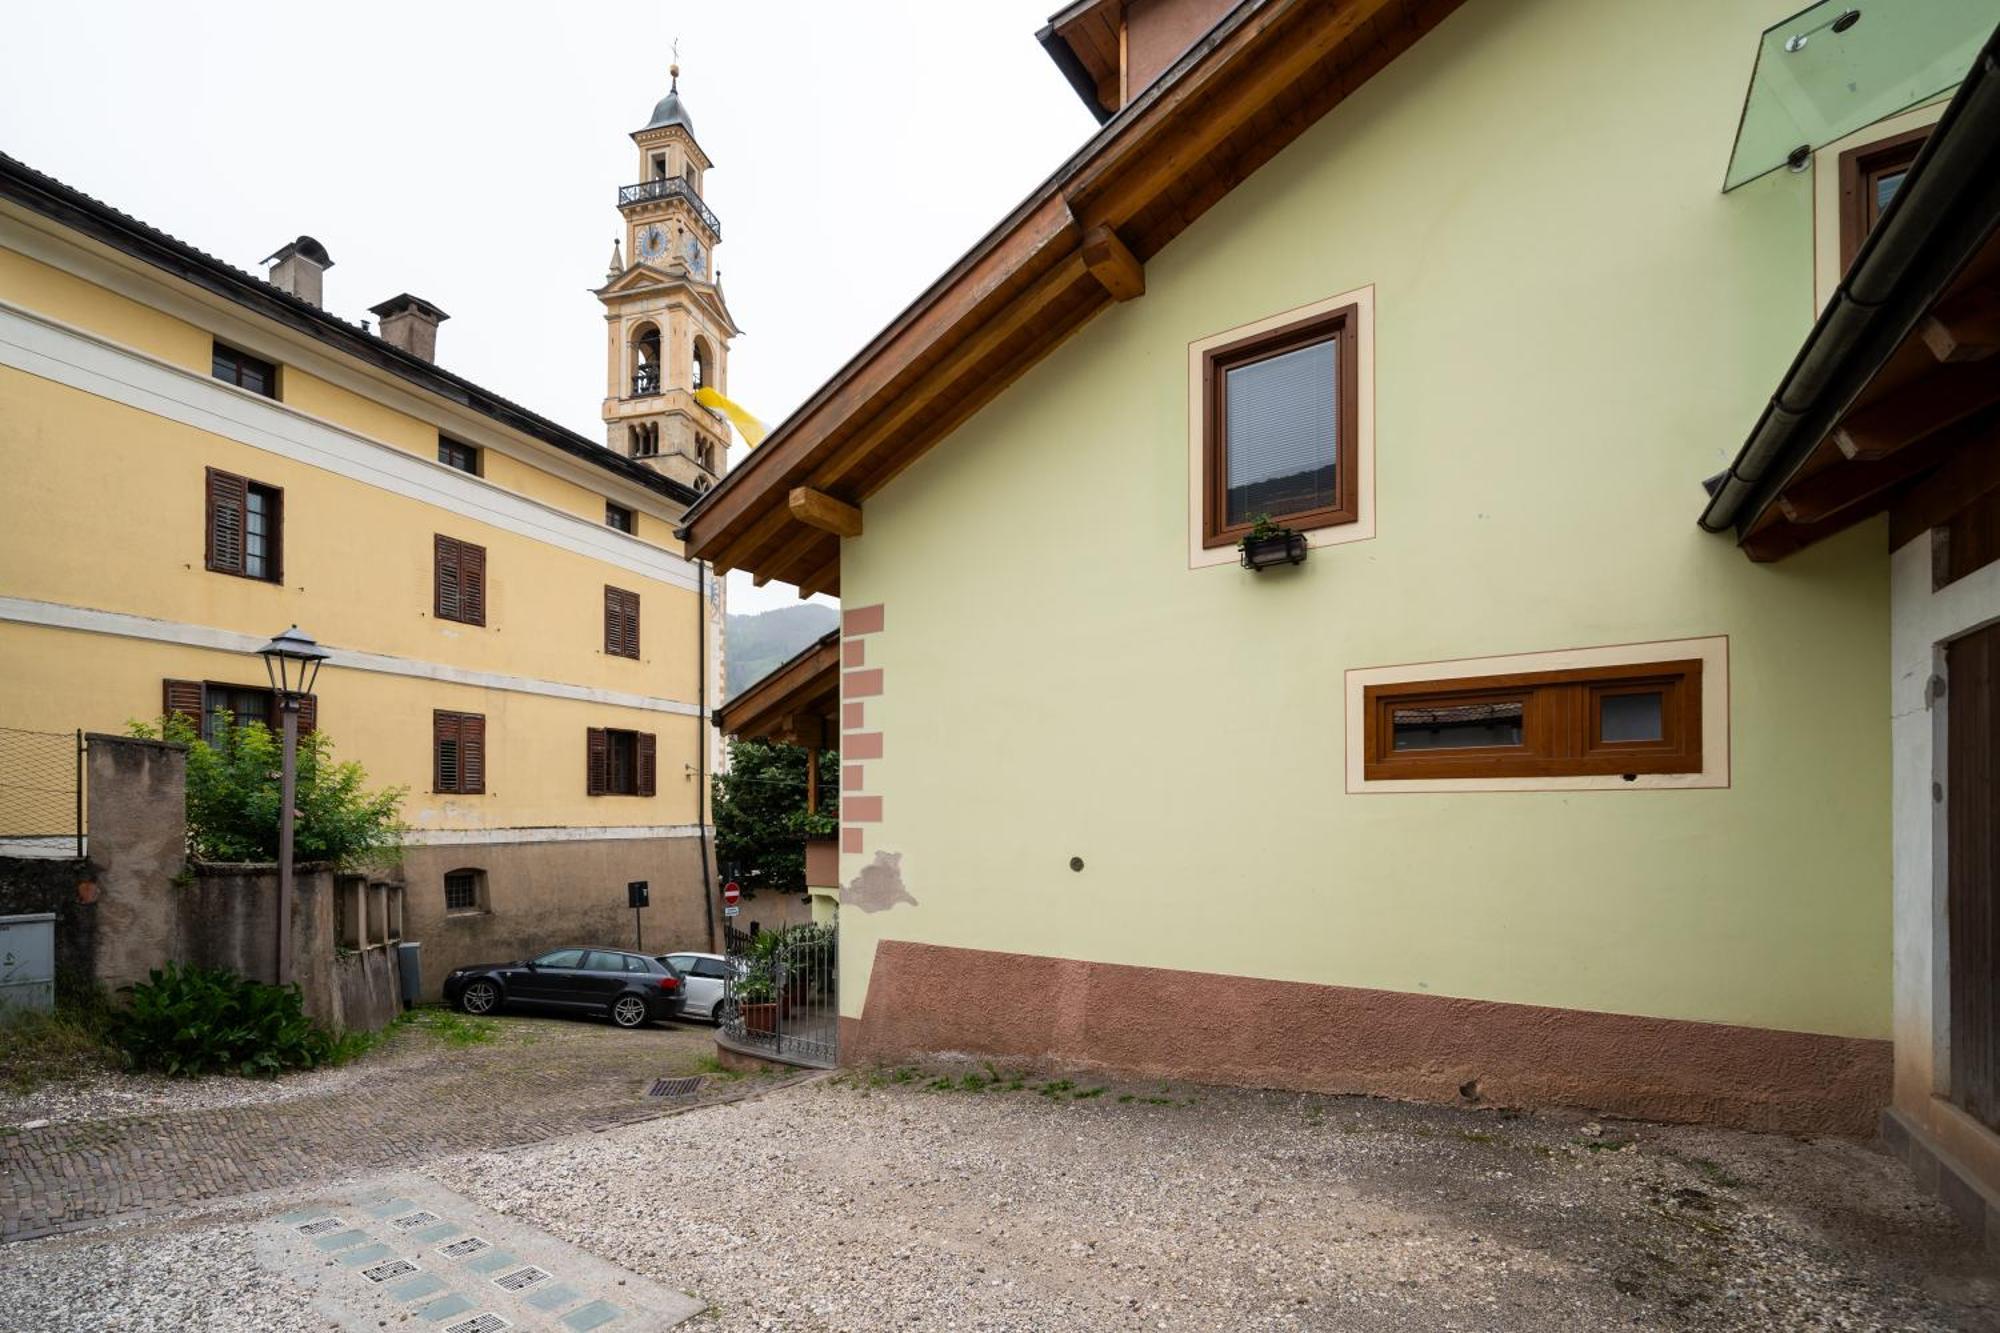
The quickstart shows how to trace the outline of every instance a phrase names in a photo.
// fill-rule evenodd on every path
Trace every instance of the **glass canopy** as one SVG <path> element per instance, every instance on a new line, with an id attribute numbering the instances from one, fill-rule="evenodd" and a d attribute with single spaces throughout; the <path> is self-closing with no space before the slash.
<path id="1" fill-rule="evenodd" d="M 1961 82 L 1980 48 L 2000 23 L 2000 0 L 1823 0 L 1764 31 L 1725 181 L 1725 192 L 1783 166 L 1799 150 L 1812 151 L 1886 116 L 1934 98 Z"/>

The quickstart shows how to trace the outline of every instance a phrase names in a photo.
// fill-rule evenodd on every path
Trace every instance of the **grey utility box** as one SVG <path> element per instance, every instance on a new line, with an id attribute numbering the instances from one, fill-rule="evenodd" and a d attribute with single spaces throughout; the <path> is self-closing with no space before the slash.
<path id="1" fill-rule="evenodd" d="M 54 913 L 0 916 L 0 1012 L 19 1009 L 49 1012 L 54 1004 Z"/>
<path id="2" fill-rule="evenodd" d="M 422 994 L 421 967 L 421 944 L 414 942 L 402 942 L 397 945 L 399 976 L 402 1002 L 406 1008 L 413 1007 L 420 1001 Z"/>

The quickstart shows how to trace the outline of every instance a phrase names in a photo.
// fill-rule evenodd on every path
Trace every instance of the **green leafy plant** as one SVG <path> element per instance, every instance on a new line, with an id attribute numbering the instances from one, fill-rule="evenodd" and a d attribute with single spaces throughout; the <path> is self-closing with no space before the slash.
<path id="1" fill-rule="evenodd" d="M 168 740 L 188 747 L 187 818 L 190 852 L 199 859 L 222 862 L 271 861 L 277 857 L 281 785 L 281 738 L 259 721 L 238 725 L 227 713 L 213 715 L 210 739 L 204 739 L 194 721 L 182 714 L 170 714 L 157 726 L 134 722 L 129 729 L 140 738 Z M 392 858 L 404 831 L 399 812 L 407 787 L 365 791 L 366 774 L 358 763 L 335 761 L 331 739 L 322 730 L 299 737 L 297 746 L 295 860 L 353 864 Z"/>
<path id="2" fill-rule="evenodd" d="M 768 960 L 754 958 L 734 986 L 734 997 L 740 1005 L 776 1003 L 778 990 L 771 964 Z"/>
<path id="3" fill-rule="evenodd" d="M 1295 535 L 1295 530 L 1273 521 L 1269 514 L 1257 514 L 1253 520 L 1252 527 L 1238 544 L 1239 549 L 1251 542 L 1272 539 L 1288 538 Z"/>
<path id="4" fill-rule="evenodd" d="M 737 881 L 749 892 L 803 893 L 805 889 L 804 843 L 811 839 L 835 836 L 839 822 L 831 811 L 809 812 L 806 808 L 808 751 L 792 745 L 740 740 L 731 742 L 729 771 L 713 779 L 717 859 L 722 866 L 736 868 Z M 838 791 L 838 754 L 828 750 L 819 754 L 821 792 Z"/>
<path id="5" fill-rule="evenodd" d="M 129 1066 L 185 1078 L 218 1072 L 269 1077 L 289 1069 L 302 1069 L 350 1058 L 368 1045 L 331 1032 L 305 1015 L 297 986 L 280 987 L 254 981 L 226 969 L 210 969 L 176 962 L 150 972 L 147 981 L 125 988 L 131 1003 L 112 1023 L 111 1035 Z"/>

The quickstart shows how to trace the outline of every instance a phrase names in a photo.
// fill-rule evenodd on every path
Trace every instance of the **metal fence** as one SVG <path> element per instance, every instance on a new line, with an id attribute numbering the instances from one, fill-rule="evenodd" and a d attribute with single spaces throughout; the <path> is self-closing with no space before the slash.
<path id="1" fill-rule="evenodd" d="M 838 1063 L 838 929 L 830 923 L 788 926 L 747 936 L 729 928 L 726 943 L 731 975 L 726 985 L 724 1032 L 731 1040 L 795 1061 L 831 1067 Z"/>
<path id="2" fill-rule="evenodd" d="M 0 727 L 0 854 L 66 857 L 84 855 L 83 740 L 81 732 L 50 733 Z"/>

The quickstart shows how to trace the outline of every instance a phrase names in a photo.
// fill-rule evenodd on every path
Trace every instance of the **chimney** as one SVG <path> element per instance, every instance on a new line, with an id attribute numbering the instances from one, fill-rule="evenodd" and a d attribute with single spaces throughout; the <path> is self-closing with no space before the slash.
<path id="1" fill-rule="evenodd" d="M 403 293 L 371 308 L 371 312 L 380 317 L 380 336 L 386 341 L 427 362 L 434 362 L 438 325 L 450 316 L 434 305 L 407 293 Z"/>
<path id="2" fill-rule="evenodd" d="M 316 306 L 323 306 L 323 272 L 334 265 L 325 248 L 312 237 L 302 235 L 262 261 L 270 265 L 269 282 Z"/>

